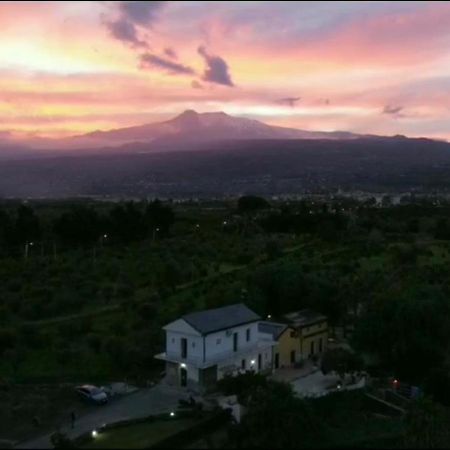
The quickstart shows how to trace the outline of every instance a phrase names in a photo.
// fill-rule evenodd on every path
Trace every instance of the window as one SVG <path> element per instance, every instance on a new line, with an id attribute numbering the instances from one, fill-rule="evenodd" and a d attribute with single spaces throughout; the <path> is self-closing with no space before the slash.
<path id="1" fill-rule="evenodd" d="M 251 331 L 249 327 L 246 331 L 246 340 L 247 342 L 250 341 L 250 333 Z"/>
<path id="2" fill-rule="evenodd" d="M 241 362 L 241 367 L 244 371 L 246 368 L 246 359 L 242 359 Z"/>
<path id="3" fill-rule="evenodd" d="M 181 338 L 181 342 L 180 340 L 181 346 L 181 357 L 183 358 L 187 358 L 187 339 L 185 338 Z"/>
<path id="4" fill-rule="evenodd" d="M 238 348 L 238 334 L 237 332 L 233 334 L 233 351 L 236 352 L 237 352 Z"/>
<path id="5" fill-rule="evenodd" d="M 216 345 L 220 345 L 221 343 L 221 338 L 217 338 L 219 339 L 216 339 Z"/>

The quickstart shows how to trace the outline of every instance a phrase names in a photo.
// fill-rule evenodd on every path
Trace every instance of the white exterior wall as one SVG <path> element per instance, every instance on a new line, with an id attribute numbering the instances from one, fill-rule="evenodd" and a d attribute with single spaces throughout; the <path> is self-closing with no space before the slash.
<path id="1" fill-rule="evenodd" d="M 166 353 L 169 358 L 182 361 L 199 362 L 203 361 L 203 349 L 204 341 L 202 335 L 182 320 L 178 320 L 166 327 Z M 182 359 L 181 346 L 181 342 L 182 338 L 187 339 L 187 355 L 186 359 Z"/>
<path id="2" fill-rule="evenodd" d="M 261 371 L 272 369 L 273 351 L 271 347 L 261 348 L 257 348 L 253 347 L 247 352 L 239 354 L 231 354 L 228 358 L 221 361 L 218 365 L 218 380 L 222 379 L 226 374 L 235 375 L 250 370 L 254 370 L 257 374 L 258 370 L 258 355 L 261 354 Z M 242 370 L 242 361 L 244 358 L 246 362 L 246 366 L 245 370 Z M 253 365 L 250 363 L 254 361 Z"/>
<path id="3" fill-rule="evenodd" d="M 258 326 L 257 322 L 239 326 L 207 335 L 205 338 L 206 346 L 206 350 L 205 354 L 206 362 L 213 359 L 216 359 L 222 355 L 228 354 L 233 355 L 233 334 L 238 332 L 238 352 L 251 348 L 258 340 Z M 246 341 L 246 330 L 250 328 L 250 341 Z"/>

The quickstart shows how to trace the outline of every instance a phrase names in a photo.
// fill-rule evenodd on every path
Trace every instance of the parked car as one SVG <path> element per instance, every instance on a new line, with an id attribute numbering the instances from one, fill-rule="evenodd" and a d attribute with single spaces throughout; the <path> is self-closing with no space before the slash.
<path id="1" fill-rule="evenodd" d="M 91 385 L 83 385 L 75 388 L 75 390 L 79 396 L 85 400 L 98 404 L 104 404 L 108 402 L 108 397 L 107 393 L 103 390 L 95 386 Z"/>

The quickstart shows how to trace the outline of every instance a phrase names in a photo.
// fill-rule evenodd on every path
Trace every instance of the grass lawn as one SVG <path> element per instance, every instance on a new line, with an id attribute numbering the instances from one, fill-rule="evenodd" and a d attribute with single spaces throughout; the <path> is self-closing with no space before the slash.
<path id="1" fill-rule="evenodd" d="M 167 437 L 177 432 L 191 427 L 199 422 L 199 419 L 191 418 L 186 419 L 166 420 L 159 420 L 154 422 L 132 425 L 100 433 L 95 439 L 88 444 L 82 447 L 83 448 L 113 449 L 128 448 L 136 448 L 134 449 L 146 448 Z"/>

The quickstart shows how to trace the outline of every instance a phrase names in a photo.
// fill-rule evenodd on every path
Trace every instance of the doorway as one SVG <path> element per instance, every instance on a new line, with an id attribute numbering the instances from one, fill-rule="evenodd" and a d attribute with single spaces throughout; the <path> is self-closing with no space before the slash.
<path id="1" fill-rule="evenodd" d="M 181 368 L 180 371 L 180 383 L 181 387 L 186 387 L 187 385 L 187 372 L 186 368 Z"/>
<path id="2" fill-rule="evenodd" d="M 274 363 L 275 369 L 278 369 L 279 367 L 279 353 L 276 353 L 275 355 L 275 359 Z"/>

